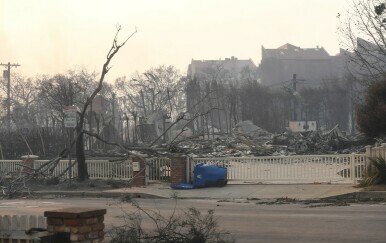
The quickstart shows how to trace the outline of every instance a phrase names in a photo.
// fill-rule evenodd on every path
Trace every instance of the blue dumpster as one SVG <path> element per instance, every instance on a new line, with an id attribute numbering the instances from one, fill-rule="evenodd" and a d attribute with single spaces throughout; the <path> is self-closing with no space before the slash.
<path id="1" fill-rule="evenodd" d="M 215 166 L 211 165 L 197 164 L 194 169 L 194 179 L 193 184 L 194 188 L 206 187 L 213 186 L 223 186 L 227 184 L 227 170 L 225 167 Z"/>

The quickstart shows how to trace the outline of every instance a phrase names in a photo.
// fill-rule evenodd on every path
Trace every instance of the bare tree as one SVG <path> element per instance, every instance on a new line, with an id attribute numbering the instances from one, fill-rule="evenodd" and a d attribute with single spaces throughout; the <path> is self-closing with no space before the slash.
<path id="1" fill-rule="evenodd" d="M 176 117 L 185 107 L 185 92 L 183 80 L 179 71 L 174 66 L 163 66 L 163 65 L 156 68 L 152 68 L 142 73 L 135 72 L 128 81 L 125 77 L 117 79 L 115 83 L 116 89 L 120 91 L 120 96 L 127 97 L 128 105 L 129 109 L 138 111 L 141 115 L 145 117 L 156 111 L 163 111 L 171 117 Z"/>
<path id="2" fill-rule="evenodd" d="M 379 0 L 361 0 L 359 1 L 352 1 L 348 10 L 346 18 L 341 21 L 343 21 L 340 30 L 342 37 L 342 44 L 346 50 L 344 56 L 348 59 L 348 63 L 346 67 L 353 76 L 360 80 L 363 85 L 368 86 L 372 81 L 380 79 L 386 75 L 386 51 L 385 20 L 384 15 L 385 5 L 385 1 Z"/>
<path id="3" fill-rule="evenodd" d="M 45 76 L 40 79 L 38 88 L 40 92 L 39 97 L 43 102 L 45 109 L 49 110 L 52 117 L 58 123 L 63 126 L 64 113 L 63 112 L 64 107 L 71 105 L 82 106 L 87 98 L 91 93 L 91 87 L 95 87 L 95 73 L 88 74 L 86 70 L 74 71 L 72 70 L 65 74 L 58 74 L 51 77 Z"/>
<path id="4" fill-rule="evenodd" d="M 127 42 L 137 31 L 137 29 L 127 37 L 123 42 L 119 43 L 118 40 L 118 35 L 121 30 L 121 26 L 118 24 L 116 34 L 115 34 L 113 42 L 111 47 L 107 54 L 105 63 L 103 65 L 99 80 L 97 87 L 87 99 L 81 110 L 79 114 L 79 120 L 76 129 L 77 136 L 76 141 L 76 155 L 78 166 L 78 180 L 83 181 L 88 178 L 87 165 L 85 161 L 84 140 L 84 125 L 88 108 L 97 94 L 101 91 L 103 86 L 103 82 L 107 73 L 108 73 L 111 68 L 109 65 L 112 59 Z"/>
<path id="5" fill-rule="evenodd" d="M 11 102 L 12 116 L 14 121 L 18 122 L 18 126 L 26 127 L 35 124 L 34 110 L 36 103 L 38 99 L 38 94 L 35 80 L 31 78 L 27 78 L 17 73 L 14 73 L 10 91 L 11 95 Z M 7 91 L 7 83 L 5 79 L 0 82 L 0 88 L 1 92 L 5 94 Z"/>
<path id="6" fill-rule="evenodd" d="M 90 132 L 94 132 L 105 138 L 109 140 L 113 137 L 118 136 L 118 128 L 115 123 L 117 123 L 115 117 L 121 113 L 117 111 L 121 109 L 117 104 L 117 102 L 114 87 L 110 84 L 104 83 L 101 92 L 97 95 L 92 104 L 88 108 L 85 120 L 87 120 L 88 129 Z M 91 137 L 89 137 L 88 142 L 88 147 L 90 150 L 95 149 L 95 144 L 99 150 L 102 144 L 97 141 Z M 108 148 L 103 143 L 103 149 Z M 95 100 L 98 98 L 98 101 Z"/>

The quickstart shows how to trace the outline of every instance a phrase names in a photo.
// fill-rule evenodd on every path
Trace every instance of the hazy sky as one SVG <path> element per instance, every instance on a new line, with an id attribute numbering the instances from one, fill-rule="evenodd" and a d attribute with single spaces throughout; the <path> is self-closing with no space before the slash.
<path id="1" fill-rule="evenodd" d="M 339 50 L 337 29 L 339 22 L 336 16 L 346 8 L 347 0 L 167 0 L 120 0 L 0 0 L 0 62 L 4 63 L 9 61 L 20 63 L 19 72 L 27 76 L 33 76 L 37 74 L 52 74 L 59 73 L 78 66 L 83 66 L 99 72 L 116 30 L 116 24 L 121 23 L 123 30 L 120 36 L 122 39 L 137 27 L 138 32 L 127 44 L 113 61 L 113 68 L 107 77 L 110 82 L 119 76 L 128 75 L 137 70 L 141 72 L 148 68 L 164 64 L 173 65 L 185 73 L 192 58 L 197 59 L 216 59 L 235 56 L 241 59 L 251 58 L 258 66 L 261 58 L 261 46 L 268 48 L 276 48 L 282 44 L 289 43 L 303 47 L 323 46 L 331 54 L 336 54 Z"/>

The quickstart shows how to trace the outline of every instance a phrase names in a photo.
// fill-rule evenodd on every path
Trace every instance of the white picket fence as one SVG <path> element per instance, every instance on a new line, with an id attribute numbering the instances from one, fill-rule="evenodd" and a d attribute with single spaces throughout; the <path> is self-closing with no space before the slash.
<path id="1" fill-rule="evenodd" d="M 343 154 L 337 155 L 307 155 L 285 156 L 242 157 L 206 158 L 194 158 L 188 161 L 187 172 L 188 180 L 193 179 L 193 174 L 194 166 L 199 163 L 222 166 L 227 168 L 229 181 L 247 182 L 278 183 L 355 183 L 362 178 L 365 169 L 366 159 L 366 154 Z M 132 178 L 132 162 L 128 161 L 116 163 L 110 162 L 106 160 L 87 160 L 89 174 L 91 179 L 118 179 L 127 180 Z M 169 181 L 171 172 L 170 158 L 150 158 L 146 160 L 146 177 L 148 181 Z M 11 172 L 20 172 L 23 167 L 20 166 L 21 160 L 4 160 L 0 162 L 0 171 Z M 58 175 L 64 171 L 68 166 L 68 160 L 61 160 L 53 172 L 54 175 Z M 34 164 L 36 169 L 48 160 L 37 160 Z M 72 172 L 73 177 L 77 176 L 77 166 L 74 166 Z"/>
<path id="2" fill-rule="evenodd" d="M 34 236 L 25 234 L 26 230 L 33 228 L 39 228 L 46 229 L 46 218 L 42 216 L 30 215 L 0 215 L 0 243 L 11 242 L 33 242 Z"/>
<path id="3" fill-rule="evenodd" d="M 230 181 L 273 183 L 355 183 L 362 178 L 365 167 L 366 159 L 366 154 L 351 154 L 345 155 L 310 155 L 288 156 L 274 156 L 252 157 L 216 158 L 195 158 L 191 159 L 188 168 L 188 174 L 189 178 L 193 178 L 194 165 L 201 163 L 209 165 L 214 165 L 226 167 L 228 173 L 226 178 Z"/>
<path id="4" fill-rule="evenodd" d="M 21 171 L 23 167 L 21 166 L 20 165 L 22 161 L 23 160 L 0 160 L 0 172 L 7 173 L 13 172 L 17 172 Z"/>
<path id="5" fill-rule="evenodd" d="M 366 155 L 369 157 L 381 157 L 385 159 L 386 159 L 386 143 L 384 143 L 380 146 L 376 147 L 367 146 L 366 149 Z"/>
<path id="6" fill-rule="evenodd" d="M 132 178 L 132 161 L 128 160 L 123 162 L 110 162 L 107 160 L 86 160 L 87 165 L 90 178 L 93 179 L 113 179 L 128 180 Z M 22 160 L 0 160 L 0 171 L 7 173 L 10 172 L 15 173 L 23 171 Z M 52 176 L 58 176 L 68 168 L 69 164 L 69 160 L 60 160 L 55 168 L 52 172 Z M 36 160 L 34 163 L 34 169 L 38 168 L 49 160 Z M 76 177 L 78 175 L 77 164 L 71 168 L 72 177 Z M 68 172 L 64 175 L 68 178 Z"/>

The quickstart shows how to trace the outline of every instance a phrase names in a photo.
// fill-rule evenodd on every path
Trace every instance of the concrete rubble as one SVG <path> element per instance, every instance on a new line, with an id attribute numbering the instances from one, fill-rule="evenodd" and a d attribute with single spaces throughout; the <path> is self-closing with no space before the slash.
<path id="1" fill-rule="evenodd" d="M 313 131 L 301 133 L 295 133 L 287 132 L 280 134 L 274 136 L 273 141 L 273 145 L 280 145 L 287 146 L 289 152 L 297 154 L 326 154 L 337 153 L 341 154 L 356 153 L 361 153 L 365 151 L 364 146 L 375 142 L 370 139 L 366 138 L 363 134 L 351 135 L 345 135 L 339 128 L 339 126 L 335 126 L 334 128 L 328 131 Z"/>

